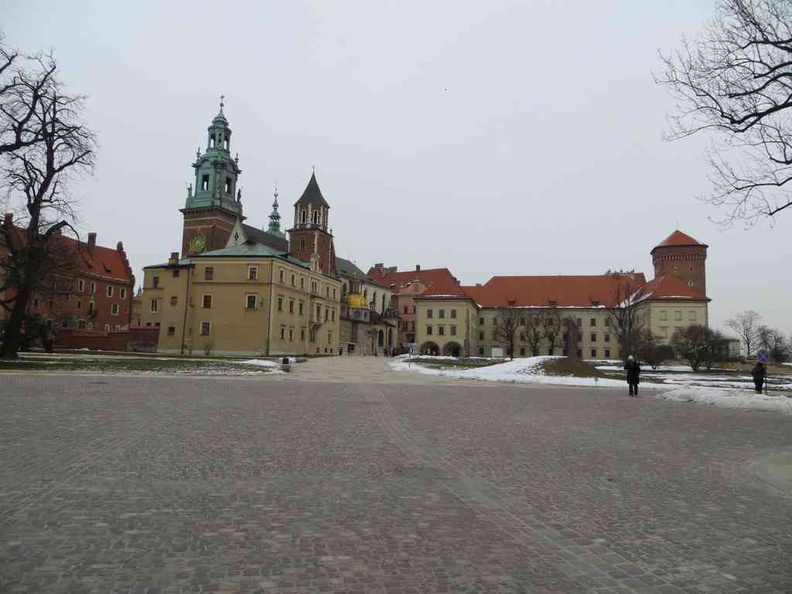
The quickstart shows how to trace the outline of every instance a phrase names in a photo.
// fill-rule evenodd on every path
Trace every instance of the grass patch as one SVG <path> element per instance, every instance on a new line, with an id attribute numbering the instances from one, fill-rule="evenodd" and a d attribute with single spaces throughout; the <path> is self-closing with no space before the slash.
<path id="1" fill-rule="evenodd" d="M 573 358 L 563 357 L 549 360 L 544 363 L 542 367 L 546 375 L 569 377 L 598 378 L 603 378 L 607 375 L 594 367 L 594 366 L 579 359 Z"/>
<path id="2" fill-rule="evenodd" d="M 0 360 L 0 371 L 69 372 L 106 373 L 176 374 L 191 375 L 257 375 L 270 372 L 272 368 L 246 364 L 239 360 L 228 359 L 127 356 L 107 356 L 91 354 L 93 355 L 50 355 L 23 355 L 17 360 Z"/>

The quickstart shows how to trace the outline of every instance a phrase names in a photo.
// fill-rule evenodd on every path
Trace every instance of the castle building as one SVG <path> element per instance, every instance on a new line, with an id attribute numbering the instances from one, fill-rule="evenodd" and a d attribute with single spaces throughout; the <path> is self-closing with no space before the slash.
<path id="1" fill-rule="evenodd" d="M 483 285 L 463 286 L 445 269 L 424 272 L 423 280 L 418 266 L 415 272 L 402 272 L 377 264 L 369 273 L 383 283 L 389 282 L 401 307 L 415 307 L 408 315 L 405 311 L 402 323 L 415 323 L 402 334 L 408 343 L 416 344 L 420 352 L 448 355 L 508 356 L 498 325 L 504 311 L 517 312 L 518 325 L 513 355 L 519 357 L 548 354 L 607 359 L 625 357 L 620 351 L 617 331 L 609 311 L 625 302 L 634 304 L 639 327 L 652 332 L 660 343 L 667 343 L 676 329 L 692 325 L 708 325 L 708 299 L 706 295 L 706 245 L 677 230 L 651 250 L 656 276 L 648 282 L 643 273 L 609 273 L 602 275 L 516 276 L 495 276 Z"/>
<path id="2" fill-rule="evenodd" d="M 83 330 L 109 332 L 127 329 L 130 323 L 135 279 L 122 242 L 118 241 L 115 248 L 104 247 L 97 244 L 97 233 L 89 232 L 85 242 L 60 234 L 52 240 L 55 256 L 59 260 L 58 273 L 52 276 L 51 287 L 41 287 L 28 304 L 28 315 L 51 321 L 59 330 L 56 334 L 56 346 L 59 335 L 67 334 L 66 330 Z M 7 230 L 23 239 L 25 231 L 14 226 L 13 213 L 6 213 L 3 223 L 4 229 L 0 236 L 0 260 L 7 257 L 11 249 L 6 240 Z M 0 322 L 7 312 L 0 307 Z"/>

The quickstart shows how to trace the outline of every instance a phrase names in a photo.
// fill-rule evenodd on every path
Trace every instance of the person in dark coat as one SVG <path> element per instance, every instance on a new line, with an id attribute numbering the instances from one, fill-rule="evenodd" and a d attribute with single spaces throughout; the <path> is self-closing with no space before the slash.
<path id="1" fill-rule="evenodd" d="M 627 372 L 626 377 L 629 388 L 629 396 L 638 396 L 638 386 L 640 379 L 640 366 L 631 354 L 624 366 L 624 368 Z"/>
<path id="2" fill-rule="evenodd" d="M 755 391 L 761 394 L 763 386 L 765 381 L 766 373 L 766 368 L 764 364 L 760 361 L 758 361 L 752 370 L 752 375 L 755 386 Z"/>

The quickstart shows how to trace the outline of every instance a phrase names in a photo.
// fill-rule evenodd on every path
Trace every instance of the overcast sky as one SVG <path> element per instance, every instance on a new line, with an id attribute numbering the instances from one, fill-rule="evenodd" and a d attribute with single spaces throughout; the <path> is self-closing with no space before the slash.
<path id="1" fill-rule="evenodd" d="M 140 284 L 143 266 L 165 261 L 169 253 L 180 249 L 183 208 L 196 148 L 206 146 L 206 128 L 218 110 L 219 95 L 226 95 L 225 112 L 233 131 L 232 152 L 239 152 L 246 223 L 265 227 L 276 183 L 285 223 L 292 224 L 293 206 L 310 178 L 312 164 L 330 209 L 337 252 L 365 270 L 377 261 L 400 268 L 447 267 L 466 285 L 498 275 L 599 274 L 610 268 L 634 268 L 652 277 L 650 250 L 677 227 L 710 246 L 707 267 L 711 325 L 722 328 L 726 319 L 743 309 L 757 309 L 768 324 L 792 331 L 792 266 L 788 266 L 792 213 L 781 214 L 776 223 L 722 230 L 712 220 L 722 213 L 694 198 L 709 190 L 703 137 L 670 143 L 662 140 L 672 99 L 651 77 L 659 67 L 658 51 L 678 47 L 683 34 L 694 35 L 712 15 L 713 0 L 616 0 L 452 1 L 264 2 L 137 2 L 4 0 L 2 25 L 8 44 L 27 51 L 54 48 L 70 89 L 89 95 L 87 118 L 101 139 L 96 176 L 73 189 L 81 202 L 81 232 L 97 231 L 99 243 L 110 247 L 123 240 Z"/>

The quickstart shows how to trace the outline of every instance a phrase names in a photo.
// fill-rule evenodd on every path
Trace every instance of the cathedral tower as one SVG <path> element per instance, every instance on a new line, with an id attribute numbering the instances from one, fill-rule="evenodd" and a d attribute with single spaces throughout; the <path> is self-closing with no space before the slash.
<path id="1" fill-rule="evenodd" d="M 196 160 L 192 165 L 195 170 L 195 182 L 189 185 L 185 207 L 181 211 L 184 216 L 182 247 L 182 258 L 193 254 L 224 248 L 237 219 L 243 220 L 241 198 L 241 191 L 237 189 L 237 181 L 241 171 L 238 165 L 238 156 L 232 159 L 230 151 L 231 130 L 223 112 L 224 103 L 221 97 L 220 110 L 208 128 L 206 149 L 201 155 L 200 148 L 196 155 Z"/>
<path id="2" fill-rule="evenodd" d="M 314 173 L 301 197 L 294 205 L 294 227 L 288 231 L 290 238 L 289 250 L 291 255 L 307 263 L 316 263 L 319 270 L 325 274 L 332 275 L 336 273 L 334 244 L 332 234 L 328 231 L 329 207 L 320 190 Z"/>
<path id="3" fill-rule="evenodd" d="M 653 260 L 655 279 L 668 274 L 678 278 L 688 285 L 706 296 L 706 262 L 708 246 L 699 242 L 690 236 L 680 231 L 676 230 L 663 241 L 652 249 L 651 253 Z"/>

